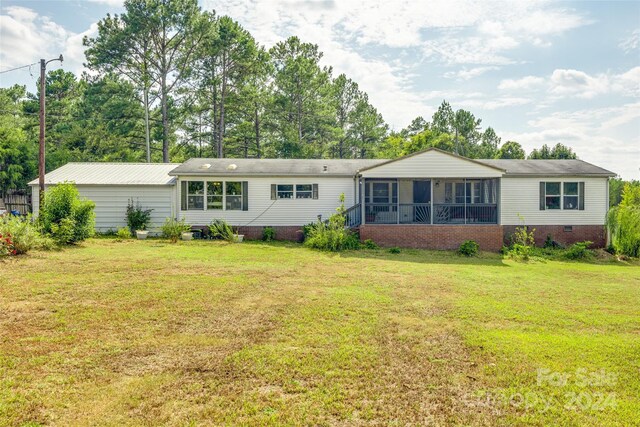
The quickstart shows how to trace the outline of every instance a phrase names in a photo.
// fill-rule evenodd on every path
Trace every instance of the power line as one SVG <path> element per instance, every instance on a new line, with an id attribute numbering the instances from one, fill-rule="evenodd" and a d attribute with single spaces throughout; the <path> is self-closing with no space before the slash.
<path id="1" fill-rule="evenodd" d="M 1 74 L 9 72 L 14 71 L 25 68 L 30 67 L 39 63 L 37 62 L 30 64 L 14 68 L 2 71 L 0 71 L 0 75 Z"/>

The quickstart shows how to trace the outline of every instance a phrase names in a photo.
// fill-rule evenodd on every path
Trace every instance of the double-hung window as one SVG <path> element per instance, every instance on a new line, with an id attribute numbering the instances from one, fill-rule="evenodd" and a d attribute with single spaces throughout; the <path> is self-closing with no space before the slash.
<path id="1" fill-rule="evenodd" d="M 243 210 L 243 187 L 242 182 L 230 182 L 225 182 L 226 210 Z"/>
<path id="2" fill-rule="evenodd" d="M 311 184 L 296 184 L 296 186 L 295 195 L 296 199 L 309 199 L 313 198 L 313 185 Z"/>
<path id="3" fill-rule="evenodd" d="M 181 190 L 182 196 L 182 210 L 204 210 L 204 181 L 182 181 L 182 186 Z"/>
<path id="4" fill-rule="evenodd" d="M 248 210 L 248 181 L 181 181 L 181 210 Z"/>
<path id="5" fill-rule="evenodd" d="M 207 184 L 207 210 L 223 210 L 223 197 L 224 193 L 223 188 L 223 182 L 219 181 L 208 181 Z"/>
<path id="6" fill-rule="evenodd" d="M 271 200 L 284 199 L 318 199 L 318 184 L 271 184 Z"/>
<path id="7" fill-rule="evenodd" d="M 563 209 L 568 210 L 577 210 L 579 207 L 579 186 L 578 182 L 563 182 Z"/>
<path id="8" fill-rule="evenodd" d="M 280 199 L 293 199 L 294 197 L 294 186 L 291 184 L 281 184 L 277 185 L 277 198 Z"/>
<path id="9" fill-rule="evenodd" d="M 540 182 L 540 210 L 584 210 L 584 182 Z"/>
<path id="10" fill-rule="evenodd" d="M 546 182 L 545 193 L 545 209 L 549 210 L 556 209 L 561 209 L 561 182 Z"/>

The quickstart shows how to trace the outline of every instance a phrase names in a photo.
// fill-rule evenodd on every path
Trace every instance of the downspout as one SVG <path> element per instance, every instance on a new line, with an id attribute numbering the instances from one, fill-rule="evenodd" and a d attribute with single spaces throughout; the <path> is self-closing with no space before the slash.
<path id="1" fill-rule="evenodd" d="M 606 196 L 605 203 L 606 208 L 605 219 L 606 237 L 606 241 L 605 243 L 607 247 L 612 244 L 611 239 L 611 235 L 610 228 L 607 223 L 608 213 L 611 208 L 610 197 L 610 188 L 609 186 L 611 177 L 607 177 L 606 189 L 605 192 Z"/>

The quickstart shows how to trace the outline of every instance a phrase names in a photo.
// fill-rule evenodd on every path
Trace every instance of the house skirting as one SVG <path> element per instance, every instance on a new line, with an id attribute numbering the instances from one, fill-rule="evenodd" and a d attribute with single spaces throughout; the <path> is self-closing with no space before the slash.
<path id="1" fill-rule="evenodd" d="M 590 241 L 595 242 L 593 246 L 601 248 L 606 246 L 606 228 L 602 225 L 575 225 L 571 226 L 557 225 L 526 225 L 530 230 L 535 229 L 534 237 L 536 246 L 542 246 L 549 234 L 553 240 L 566 246 L 577 242 L 586 241 Z M 514 233 L 517 226 L 513 225 L 503 225 L 505 243 L 509 242 L 511 235 Z"/>
<path id="2" fill-rule="evenodd" d="M 421 225 L 405 224 L 396 225 L 366 224 L 359 227 L 361 241 L 370 239 L 380 246 L 387 247 L 396 247 L 448 250 L 458 249 L 459 245 L 467 240 L 474 240 L 479 244 L 481 250 L 498 252 L 503 244 L 503 227 L 499 225 Z"/>

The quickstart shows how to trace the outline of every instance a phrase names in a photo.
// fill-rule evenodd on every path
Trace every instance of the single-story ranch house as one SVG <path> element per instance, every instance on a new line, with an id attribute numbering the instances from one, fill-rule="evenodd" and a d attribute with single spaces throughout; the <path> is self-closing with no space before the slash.
<path id="1" fill-rule="evenodd" d="M 143 208 L 152 209 L 152 223 L 157 227 L 168 217 L 184 218 L 191 226 L 207 226 L 215 217 L 226 220 L 248 238 L 260 238 L 264 226 L 273 226 L 279 239 L 294 239 L 303 225 L 332 215 L 339 204 L 340 195 L 344 193 L 349 227 L 359 230 L 361 239 L 370 239 L 383 246 L 453 249 L 466 239 L 476 240 L 484 250 L 498 250 L 518 225 L 527 225 L 536 229 L 536 243 L 541 244 L 548 235 L 564 245 L 589 239 L 599 246 L 605 246 L 605 216 L 608 209 L 608 180 L 614 173 L 580 160 L 480 160 L 470 159 L 433 148 L 393 160 L 317 159 L 215 159 L 193 158 L 181 164 L 72 163 L 46 174 L 45 181 L 47 186 L 69 181 L 75 182 L 81 194 L 96 203 L 96 228 L 101 232 L 125 226 L 125 210 L 129 199 L 139 202 Z M 36 193 L 38 184 L 36 179 L 30 183 Z M 34 198 L 34 214 L 38 211 L 37 198 Z"/>

